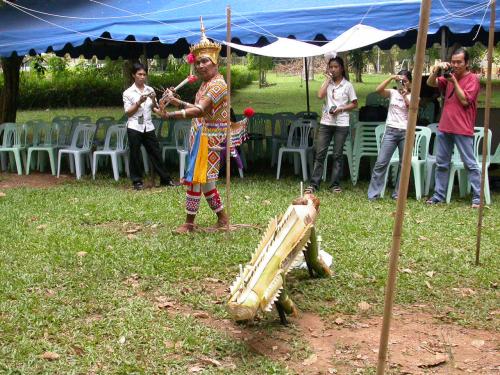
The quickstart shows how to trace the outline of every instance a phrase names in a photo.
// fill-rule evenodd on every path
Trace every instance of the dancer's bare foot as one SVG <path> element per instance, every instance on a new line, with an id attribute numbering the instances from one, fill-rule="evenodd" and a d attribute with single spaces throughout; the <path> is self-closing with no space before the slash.
<path id="1" fill-rule="evenodd" d="M 184 223 L 171 232 L 175 234 L 183 234 L 190 233 L 195 231 L 196 227 L 194 223 Z"/>

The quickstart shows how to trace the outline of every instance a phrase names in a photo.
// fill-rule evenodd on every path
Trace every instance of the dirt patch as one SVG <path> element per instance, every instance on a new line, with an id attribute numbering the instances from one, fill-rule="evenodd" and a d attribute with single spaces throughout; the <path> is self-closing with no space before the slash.
<path id="1" fill-rule="evenodd" d="M 62 184 L 75 178 L 74 176 L 66 175 L 62 175 L 58 178 L 50 174 L 33 172 L 28 175 L 20 175 L 12 173 L 2 173 L 0 176 L 0 190 L 7 189 L 24 187 L 35 188 L 48 188 Z"/>
<path id="2" fill-rule="evenodd" d="M 158 308 L 164 309 L 170 313 L 194 317 L 207 326 L 224 332 L 245 343 L 251 351 L 281 363 L 293 373 L 302 374 L 363 374 L 376 368 L 382 318 L 351 315 L 322 319 L 319 315 L 311 313 L 301 313 L 298 318 L 290 318 L 290 325 L 286 327 L 280 325 L 276 310 L 264 319 L 255 321 L 250 324 L 239 324 L 227 319 L 218 319 L 204 311 L 196 311 L 176 301 L 163 297 L 156 297 L 154 301 Z M 498 360 L 500 336 L 497 332 L 465 328 L 457 325 L 444 323 L 428 312 L 420 305 L 413 307 L 395 309 L 389 342 L 389 357 L 388 366 L 394 374 L 500 374 L 500 364 Z M 227 295 L 227 289 L 221 281 L 214 279 L 206 279 L 204 285 L 204 291 L 213 295 L 213 303 L 223 304 Z"/>

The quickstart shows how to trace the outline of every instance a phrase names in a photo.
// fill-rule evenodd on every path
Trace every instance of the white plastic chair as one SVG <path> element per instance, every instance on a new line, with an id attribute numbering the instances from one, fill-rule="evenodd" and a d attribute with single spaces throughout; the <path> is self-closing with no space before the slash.
<path id="1" fill-rule="evenodd" d="M 313 148 L 312 143 L 312 137 L 310 137 L 311 131 L 316 128 L 317 124 L 315 120 L 308 120 L 300 119 L 292 123 L 288 136 L 287 145 L 279 149 L 277 175 L 276 179 L 279 179 L 280 175 L 283 153 L 296 153 L 300 158 L 302 169 L 303 180 L 307 181 L 308 177 L 307 166 L 309 160 L 310 167 L 312 170 L 312 152 Z M 298 167 L 296 158 L 294 158 L 294 164 L 295 172 L 298 173 Z"/>
<path id="2" fill-rule="evenodd" d="M 298 119 L 294 113 L 290 112 L 280 112 L 272 115 L 272 130 L 270 139 L 271 159 L 271 167 L 273 167 L 276 163 L 278 155 L 279 147 L 286 145 L 288 138 L 288 131 L 291 124 L 294 121 Z"/>
<path id="3" fill-rule="evenodd" d="M 179 156 L 179 174 L 181 179 L 184 177 L 186 164 L 186 160 L 189 153 L 189 140 L 191 125 L 189 122 L 177 122 L 174 126 L 174 139 L 177 152 Z"/>
<path id="4" fill-rule="evenodd" d="M 71 147 L 60 149 L 58 153 L 58 160 L 57 177 L 61 176 L 60 175 L 61 159 L 64 154 L 68 154 L 70 161 L 70 166 L 74 165 L 74 169 L 76 174 L 76 178 L 80 179 L 85 167 L 83 156 L 90 156 L 92 144 L 96 129 L 96 124 L 87 124 L 85 125 L 78 125 L 75 129 L 71 142 Z"/>
<path id="5" fill-rule="evenodd" d="M 128 147 L 127 132 L 127 128 L 125 124 L 120 124 L 118 125 L 111 125 L 107 130 L 104 142 L 104 146 L 102 150 L 95 151 L 93 154 L 92 171 L 92 175 L 94 179 L 98 168 L 98 156 L 110 156 L 114 178 L 117 182 L 119 179 L 119 158 L 123 158 L 127 176 L 129 176 Z M 114 137 L 115 139 L 115 144 L 111 143 Z"/>

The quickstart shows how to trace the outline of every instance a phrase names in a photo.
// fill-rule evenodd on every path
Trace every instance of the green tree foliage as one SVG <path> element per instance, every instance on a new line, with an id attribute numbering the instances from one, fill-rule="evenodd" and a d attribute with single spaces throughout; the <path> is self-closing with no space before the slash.
<path id="1" fill-rule="evenodd" d="M 30 64 L 30 68 L 36 73 L 38 77 L 41 77 L 45 75 L 47 69 L 45 66 L 46 62 L 43 56 L 39 55 L 36 55 L 31 58 Z"/>

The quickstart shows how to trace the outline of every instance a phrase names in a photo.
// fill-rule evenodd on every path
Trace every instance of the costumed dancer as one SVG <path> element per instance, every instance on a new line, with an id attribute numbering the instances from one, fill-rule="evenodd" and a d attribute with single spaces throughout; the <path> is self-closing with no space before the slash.
<path id="1" fill-rule="evenodd" d="M 177 119 L 192 118 L 192 124 L 190 138 L 190 149 L 186 174 L 183 183 L 187 185 L 186 200 L 186 221 L 173 232 L 184 233 L 192 232 L 195 228 L 195 218 L 199 208 L 202 193 L 204 195 L 210 207 L 217 216 L 216 228 L 221 228 L 227 225 L 228 219 L 216 183 L 219 173 L 221 158 L 221 152 L 225 146 L 227 126 L 229 111 L 227 100 L 227 85 L 223 77 L 218 70 L 218 59 L 221 48 L 220 44 L 212 42 L 206 38 L 203 22 L 201 22 L 201 39 L 199 43 L 190 47 L 191 54 L 188 58 L 194 58 L 195 69 L 198 76 L 203 81 L 196 95 L 194 104 L 183 101 L 174 96 L 174 90 L 170 89 L 166 90 L 160 103 L 160 108 L 154 111 L 165 119 Z M 245 140 L 246 130 L 246 119 L 238 123 L 231 125 L 231 144 L 233 148 L 240 145 Z M 171 104 L 181 109 L 173 112 L 165 111 L 165 104 Z"/>

